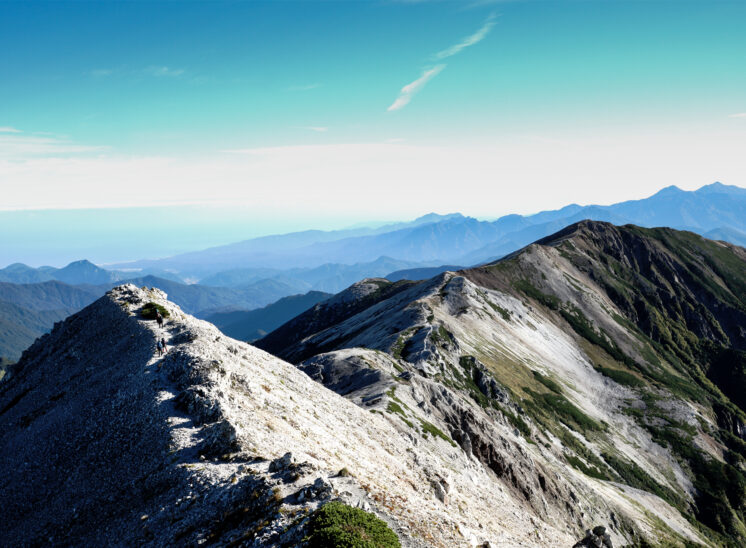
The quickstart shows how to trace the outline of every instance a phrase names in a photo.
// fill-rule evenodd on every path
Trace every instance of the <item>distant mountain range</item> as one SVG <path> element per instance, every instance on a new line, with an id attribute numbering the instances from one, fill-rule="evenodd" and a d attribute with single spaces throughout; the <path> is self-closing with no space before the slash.
<path id="1" fill-rule="evenodd" d="M 48 266 L 33 268 L 21 263 L 12 264 L 0 270 L 0 282 L 21 283 L 36 283 L 55 280 L 72 285 L 84 284 L 97 285 L 113 282 L 126 278 L 125 274 L 101 268 L 86 260 L 74 261 L 63 268 L 56 268 Z"/>
<path id="2" fill-rule="evenodd" d="M 31 344 L 37 337 L 51 329 L 55 322 L 61 320 L 91 303 L 103 293 L 93 288 L 75 287 L 56 281 L 47 281 L 33 284 L 15 284 L 0 282 L 0 357 L 17 359 L 23 350 Z"/>
<path id="3" fill-rule="evenodd" d="M 248 311 L 243 310 L 226 312 L 219 312 L 206 316 L 205 319 L 219 328 L 222 332 L 230 337 L 243 341 L 252 342 L 262 337 L 313 306 L 330 298 L 332 294 L 316 291 L 312 291 L 302 295 L 294 295 L 282 298 L 275 302 L 262 308 Z"/>
<path id="4" fill-rule="evenodd" d="M 37 337 L 50 330 L 55 322 L 61 320 L 85 307 L 122 281 L 113 281 L 96 285 L 86 284 L 70 285 L 56 280 L 33 283 L 14 283 L 0 282 L 0 356 L 15 360 Z M 314 291 L 308 305 L 299 310 L 284 303 L 268 311 L 266 320 L 258 319 L 262 314 L 249 315 L 246 319 L 240 314 L 265 306 L 291 294 L 299 293 L 295 287 L 274 279 L 261 279 L 242 287 L 213 287 L 196 284 L 189 285 L 152 276 L 125 280 L 141 287 L 155 287 L 162 290 L 187 313 L 203 317 L 217 313 L 227 314 L 234 313 L 235 326 L 231 328 L 258 338 L 329 295 Z M 260 334 L 252 335 L 258 330 L 262 330 Z M 299 295 L 301 302 L 305 296 Z"/>
<path id="5" fill-rule="evenodd" d="M 572 204 L 557 210 L 541 212 L 531 216 L 507 215 L 493 221 L 481 221 L 455 213 L 447 215 L 428 214 L 413 221 L 374 228 L 360 228 L 338 231 L 309 231 L 264 237 L 167 258 L 112 265 L 110 271 L 85 260 L 73 262 L 63 268 L 46 267 L 34 268 L 18 263 L 0 269 L 0 283 L 28 285 L 27 289 L 0 287 L 0 301 L 21 309 L 6 306 L 3 319 L 26 330 L 5 328 L 0 339 L 0 356 L 17 357 L 20 350 L 59 319 L 59 311 L 70 313 L 80 309 L 118 283 L 129 280 L 139 286 L 159 287 L 187 312 L 202 317 L 253 310 L 288 296 L 314 292 L 336 293 L 363 278 L 380 277 L 394 281 L 427 279 L 442 272 L 493 261 L 576 222 L 586 219 L 610 222 L 617 225 L 664 226 L 696 232 L 708 238 L 724 240 L 742 246 L 746 245 L 746 189 L 715 183 L 693 191 L 684 191 L 676 187 L 667 187 L 650 197 L 606 206 Z M 240 333 L 248 339 L 256 335 L 250 315 Z M 200 281 L 198 285 L 183 284 L 184 280 Z M 49 312 L 34 319 L 33 311 Z M 32 303 L 37 300 L 45 304 L 40 308 Z"/>
<path id="6" fill-rule="evenodd" d="M 386 275 L 372 270 L 383 260 L 410 262 L 409 266 L 389 269 L 389 273 L 406 268 L 430 267 L 447 264 L 468 266 L 494 260 L 580 220 L 588 219 L 610 222 L 618 225 L 631 224 L 646 227 L 664 226 L 686 230 L 740 244 L 746 242 L 746 189 L 714 182 L 695 191 L 684 191 L 674 186 L 665 188 L 649 198 L 622 202 L 608 206 L 572 204 L 563 208 L 527 216 L 508 215 L 493 221 L 482 221 L 457 214 L 424 216 L 412 222 L 389 225 L 373 230 L 360 229 L 328 232 L 311 231 L 259 238 L 162 259 L 137 261 L 112 266 L 118 268 L 170 271 L 184 278 L 194 278 L 214 284 L 237 286 L 259 276 L 292 278 L 302 282 L 307 270 L 324 266 L 332 280 L 347 265 L 358 264 L 358 275 L 368 267 L 365 277 Z M 321 286 L 317 279 L 308 289 L 335 291 L 342 288 L 330 281 Z"/>

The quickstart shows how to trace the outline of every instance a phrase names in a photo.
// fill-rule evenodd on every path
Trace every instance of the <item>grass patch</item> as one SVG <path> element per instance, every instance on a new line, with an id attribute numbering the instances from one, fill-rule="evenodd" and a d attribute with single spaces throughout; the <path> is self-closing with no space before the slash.
<path id="1" fill-rule="evenodd" d="M 537 381 L 553 392 L 561 395 L 562 391 L 560 385 L 553 380 L 537 371 L 532 371 L 533 374 Z"/>
<path id="2" fill-rule="evenodd" d="M 400 548 L 401 544 L 395 533 L 389 528 L 387 524 L 372 514 L 336 501 L 326 504 L 314 512 L 309 521 L 309 533 L 304 539 L 309 548 Z"/>
<path id="3" fill-rule="evenodd" d="M 531 430 L 528 424 L 524 421 L 522 417 L 516 415 L 506 408 L 498 405 L 496 406 L 499 410 L 508 420 L 513 427 L 519 430 L 526 438 L 530 438 L 531 434 Z"/>
<path id="4" fill-rule="evenodd" d="M 506 321 L 510 321 L 511 317 L 510 312 L 506 309 L 505 309 L 494 303 L 485 297 L 485 300 L 488 305 Z"/>
<path id="5" fill-rule="evenodd" d="M 645 386 L 645 382 L 634 375 L 626 371 L 605 367 L 598 365 L 595 368 L 597 371 L 621 385 L 636 388 Z"/>
<path id="6" fill-rule="evenodd" d="M 452 439 L 431 423 L 422 419 L 417 416 L 417 420 L 421 423 L 422 430 L 424 435 L 430 434 L 436 437 L 443 439 L 454 447 L 456 447 L 456 443 Z"/>
<path id="7" fill-rule="evenodd" d="M 546 393 L 540 394 L 528 388 L 524 388 L 524 391 L 530 395 L 532 399 L 532 403 L 551 418 L 555 418 L 567 426 L 577 431 L 583 432 L 588 431 L 601 431 L 605 430 L 604 426 L 589 417 L 563 396 L 555 393 Z"/>
<path id="8" fill-rule="evenodd" d="M 393 357 L 399 359 L 403 359 L 403 352 L 405 347 L 408 340 L 416 329 L 414 328 L 409 328 L 402 332 L 398 337 L 391 349 L 391 353 Z"/>
<path id="9" fill-rule="evenodd" d="M 576 457 L 572 455 L 565 455 L 567 462 L 572 466 L 586 475 L 598 479 L 603 480 L 607 480 L 610 478 L 601 471 L 595 467 L 586 465 L 583 461 Z"/>
<path id="10" fill-rule="evenodd" d="M 630 357 L 626 355 L 608 335 L 602 328 L 598 333 L 592 324 L 583 314 L 578 308 L 568 303 L 568 308 L 560 311 L 561 315 L 571 326 L 576 333 L 590 342 L 604 349 L 611 357 L 620 362 L 632 367 L 637 367 L 636 362 Z"/>
<path id="11" fill-rule="evenodd" d="M 447 344 L 451 342 L 452 338 L 451 334 L 447 331 L 443 325 L 438 325 L 437 329 L 433 329 L 430 334 L 430 339 L 436 344 L 443 345 Z"/>
<path id="12" fill-rule="evenodd" d="M 523 279 L 513 282 L 513 287 L 522 292 L 527 296 L 535 300 L 545 306 L 553 310 L 559 310 L 561 302 L 560 299 L 555 296 L 546 294 L 542 292 L 530 283 L 528 280 Z"/>
<path id="13" fill-rule="evenodd" d="M 673 506 L 681 510 L 685 508 L 685 504 L 682 498 L 672 490 L 660 484 L 635 463 L 631 461 L 626 461 L 609 453 L 603 453 L 602 457 L 627 485 L 653 493 L 669 503 Z"/>
<path id="14" fill-rule="evenodd" d="M 404 411 L 398 403 L 393 401 L 389 401 L 387 405 L 387 412 L 393 414 L 398 414 L 401 418 L 410 428 L 414 428 L 415 425 L 410 421 L 408 420 Z"/>

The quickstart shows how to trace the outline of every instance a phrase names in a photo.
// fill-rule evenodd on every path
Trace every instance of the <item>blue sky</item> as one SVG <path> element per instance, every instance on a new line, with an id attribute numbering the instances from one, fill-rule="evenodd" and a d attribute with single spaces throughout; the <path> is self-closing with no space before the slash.
<path id="1" fill-rule="evenodd" d="M 337 2 L 0 2 L 0 184 L 3 210 L 153 206 L 204 204 L 240 206 L 259 222 L 283 217 L 321 227 L 348 223 L 350 219 L 401 219 L 432 211 L 452 211 L 485 217 L 557 207 L 569 202 L 605 203 L 648 195 L 669 183 L 692 189 L 716 180 L 746 186 L 746 167 L 741 159 L 746 141 L 746 2 L 702 1 L 526 1 L 520 2 L 396 0 Z"/>

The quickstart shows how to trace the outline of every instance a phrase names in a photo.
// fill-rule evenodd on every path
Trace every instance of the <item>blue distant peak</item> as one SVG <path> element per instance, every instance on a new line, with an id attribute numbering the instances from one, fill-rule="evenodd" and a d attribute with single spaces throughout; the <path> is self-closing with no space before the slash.
<path id="1" fill-rule="evenodd" d="M 655 194 L 654 196 L 668 196 L 676 194 L 683 193 L 684 191 L 675 185 L 671 185 L 666 187 L 665 187 Z"/>
<path id="2" fill-rule="evenodd" d="M 731 194 L 746 194 L 746 189 L 737 186 L 731 185 L 726 185 L 720 182 L 715 182 L 711 184 L 706 185 L 695 191 L 698 194 L 724 194 L 722 193 Z"/>
<path id="3" fill-rule="evenodd" d="M 465 217 L 460 213 L 454 213 L 443 215 L 438 214 L 434 213 L 429 213 L 415 219 L 414 223 L 423 223 L 436 222 L 449 219 L 460 218 Z"/>

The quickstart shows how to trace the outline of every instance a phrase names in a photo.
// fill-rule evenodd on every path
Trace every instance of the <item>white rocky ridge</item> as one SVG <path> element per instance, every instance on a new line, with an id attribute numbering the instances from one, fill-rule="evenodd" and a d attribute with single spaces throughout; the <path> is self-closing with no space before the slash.
<path id="1" fill-rule="evenodd" d="M 691 443 L 702 450 L 705 458 L 723 462 L 727 450 L 713 438 L 718 428 L 717 417 L 701 403 L 670 394 L 668 385 L 658 382 L 643 385 L 639 372 L 627 374 L 625 382 L 618 382 L 600 370 L 623 372 L 631 370 L 570 326 L 562 314 L 575 314 L 589 325 L 589 331 L 613 342 L 626 359 L 645 364 L 656 358 L 643 337 L 623 322 L 623 313 L 593 278 L 570 261 L 564 249 L 534 244 L 511 259 L 509 263 L 457 273 L 448 272 L 427 281 L 396 287 L 381 280 L 365 280 L 282 327 L 257 344 L 292 360 L 310 376 L 364 408 L 380 411 L 417 443 L 428 435 L 427 423 L 457 444 L 490 472 L 489 479 L 509 492 L 537 518 L 579 532 L 604 523 L 615 544 L 654 542 L 712 544 L 681 512 L 697 494 L 689 468 L 666 442 L 657 441 L 633 411 L 650 411 L 649 420 L 691 434 Z M 550 425 L 536 418 L 542 411 L 525 411 L 544 395 L 554 398 L 547 405 L 569 405 L 589 427 L 554 412 Z M 542 306 L 515 288 L 515 283 L 534 278 L 547 301 L 552 306 Z M 630 481 L 667 497 L 669 501 L 629 485 Z M 357 300 L 362 304 L 347 314 L 341 305 Z M 678 497 L 678 510 L 668 503 Z"/>
<path id="2" fill-rule="evenodd" d="M 493 546 L 569 546 L 577 536 L 574 528 L 558 521 L 543 521 L 477 460 L 438 436 L 414 436 L 378 413 L 367 411 L 315 382 L 293 366 L 255 348 L 223 336 L 214 326 L 186 315 L 161 292 L 126 285 L 112 291 L 35 342 L 0 387 L 1 469 L 6 471 L 0 482 L 4 512 L 0 535 L 9 545 L 63 544 L 84 545 L 137 544 L 149 545 L 240 542 L 249 546 L 295 545 L 303 533 L 303 516 L 331 497 L 375 512 L 391 525 L 405 546 L 475 546 L 488 541 Z M 163 331 L 140 317 L 141 307 L 150 301 L 165 307 L 171 315 Z M 162 336 L 169 342 L 169 353 L 162 359 L 155 355 L 155 341 Z"/>

